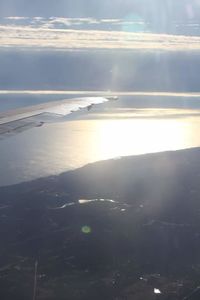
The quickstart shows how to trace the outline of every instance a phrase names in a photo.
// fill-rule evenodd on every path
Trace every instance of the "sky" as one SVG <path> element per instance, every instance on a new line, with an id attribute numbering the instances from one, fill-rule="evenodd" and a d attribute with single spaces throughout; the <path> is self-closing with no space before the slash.
<path id="1" fill-rule="evenodd" d="M 44 0 L 43 1 L 37 0 L 33 1 L 29 0 L 7 0 L 1 2 L 0 6 L 1 16 L 8 16 L 12 15 L 19 16 L 38 16 L 49 17 L 53 16 L 74 17 L 91 17 L 100 18 L 104 17 L 109 18 L 124 18 L 131 13 L 139 15 L 147 21 L 150 21 L 155 23 L 160 21 L 162 24 L 170 23 L 177 20 L 184 22 L 192 18 L 198 20 L 200 12 L 199 11 L 199 0 L 124 0 L 115 0 L 111 1 L 103 0 L 99 1 L 87 0 L 87 6 L 85 0 Z"/>
<path id="2" fill-rule="evenodd" d="M 50 1 L 9 0 L 0 2 L 0 90 L 47 90 L 126 91 L 198 93 L 200 84 L 199 74 L 200 60 L 200 0 L 144 0 L 86 1 L 72 1 L 68 0 Z"/>

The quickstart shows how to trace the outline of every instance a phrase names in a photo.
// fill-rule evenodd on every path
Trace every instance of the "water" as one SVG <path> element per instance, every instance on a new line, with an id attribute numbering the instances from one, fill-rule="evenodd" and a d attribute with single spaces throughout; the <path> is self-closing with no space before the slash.
<path id="1" fill-rule="evenodd" d="M 121 96 L 118 102 L 111 103 L 107 103 L 97 106 L 89 112 L 85 111 L 80 113 L 76 113 L 68 118 L 65 122 L 53 124 L 49 124 L 39 128 L 35 128 L 22 133 L 16 136 L 0 141 L 0 185 L 7 185 L 42 177 L 61 173 L 68 170 L 77 168 L 89 163 L 112 158 L 117 159 L 123 156 L 134 155 L 171 150 L 175 150 L 200 146 L 200 139 L 198 134 L 200 127 L 200 104 L 198 99 L 175 97 L 128 96 L 126 97 Z M 26 105 L 52 100 L 66 98 L 66 95 L 36 96 L 32 95 L 26 101 Z M 17 107 L 24 106 L 25 100 L 23 97 L 15 98 L 15 95 L 9 95 L 9 101 L 7 101 L 7 108 L 12 106 Z M 73 95 L 74 98 L 79 95 Z"/>

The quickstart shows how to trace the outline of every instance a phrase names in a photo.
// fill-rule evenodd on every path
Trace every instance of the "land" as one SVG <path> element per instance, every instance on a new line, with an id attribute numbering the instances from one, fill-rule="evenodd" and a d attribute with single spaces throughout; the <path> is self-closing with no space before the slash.
<path id="1" fill-rule="evenodd" d="M 128 157 L 94 163 L 73 171 L 12 186 L 0 188 L 0 232 L 1 236 L 0 257 L 0 298 L 6 300 L 15 299 L 26 300 L 33 299 L 34 275 L 36 286 L 36 300 L 53 300 L 91 300 L 139 300 L 147 299 L 194 300 L 200 298 L 200 160 L 200 148 L 192 149 Z M 154 289 L 160 290 L 157 295 Z"/>

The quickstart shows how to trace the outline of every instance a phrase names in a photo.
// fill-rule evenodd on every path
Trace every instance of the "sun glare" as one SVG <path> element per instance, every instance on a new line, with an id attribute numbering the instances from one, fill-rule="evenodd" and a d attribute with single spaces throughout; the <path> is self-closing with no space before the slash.
<path id="1" fill-rule="evenodd" d="M 134 118 L 121 117 L 117 119 L 113 117 L 106 119 L 95 119 L 79 120 L 54 124 L 50 124 L 41 128 L 38 135 L 38 128 L 32 129 L 31 138 L 32 143 L 30 143 L 30 136 L 28 131 L 18 135 L 18 141 L 22 143 L 27 150 L 23 158 L 23 162 L 26 166 L 25 170 L 19 156 L 12 155 L 10 158 L 11 163 L 17 165 L 17 169 L 21 169 L 22 166 L 24 178 L 31 177 L 44 176 L 63 172 L 67 170 L 77 168 L 96 161 L 117 158 L 124 156 L 135 155 L 195 147 L 199 147 L 199 138 L 198 133 L 200 125 L 200 121 L 199 117 L 174 117 L 168 116 L 164 118 L 151 118 L 147 112 L 148 117 Z M 7 145 L 16 139 L 7 139 L 2 145 L 2 150 L 6 153 Z M 41 146 L 38 148 L 38 140 Z M 5 164 L 5 168 L 10 168 Z"/>
<path id="2" fill-rule="evenodd" d="M 94 122 L 95 126 L 94 130 L 95 134 L 95 142 L 91 139 L 89 145 L 91 142 L 90 150 L 92 147 L 92 155 L 96 156 L 96 160 L 105 159 L 136 154 L 141 154 L 145 153 L 179 149 L 187 147 L 187 142 L 189 138 L 189 130 L 187 120 L 182 119 L 180 120 L 171 119 L 167 120 L 159 119 L 155 120 L 138 119 L 140 120 L 126 119 L 120 120 L 99 120 Z"/>

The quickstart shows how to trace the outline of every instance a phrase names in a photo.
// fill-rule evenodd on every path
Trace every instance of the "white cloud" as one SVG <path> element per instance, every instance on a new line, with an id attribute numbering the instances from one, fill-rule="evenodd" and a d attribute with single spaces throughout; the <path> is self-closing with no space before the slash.
<path id="1" fill-rule="evenodd" d="M 17 25 L 17 21 L 21 20 L 21 17 L 9 17 L 11 21 L 16 22 L 16 24 L 4 24 L 0 25 L 0 31 L 1 47 L 10 47 L 43 49 L 49 48 L 58 50 L 77 49 L 125 49 L 129 50 L 133 49 L 152 50 L 156 49 L 161 50 L 173 51 L 200 50 L 200 37 L 195 36 L 160 34 L 145 32 L 138 33 L 112 30 L 99 30 L 89 29 L 83 30 L 74 28 L 74 25 L 86 24 L 89 26 L 92 24 L 127 24 L 127 22 L 132 24 L 135 22 L 129 21 L 123 22 L 122 20 L 116 19 L 106 19 L 98 20 L 90 18 L 58 18 L 54 17 L 46 19 L 36 17 L 28 20 L 29 19 L 24 18 L 25 24 L 21 25 Z M 142 21 L 138 23 L 144 24 Z M 60 24 L 61 28 L 57 25 Z"/>
<path id="2" fill-rule="evenodd" d="M 20 90 L 0 90 L 0 95 L 9 94 L 19 94 L 24 95 L 22 94 L 43 95 L 75 95 L 79 94 L 80 95 L 101 96 L 123 96 L 143 96 L 164 97 L 168 97 L 195 98 L 199 99 L 200 97 L 200 93 L 191 93 L 171 92 L 152 92 L 136 91 L 138 92 L 132 91 L 127 91 L 129 92 L 123 91 L 96 91 L 70 90 Z"/>
<path id="3" fill-rule="evenodd" d="M 101 22 L 104 23 L 119 23 L 123 20 L 119 19 L 101 19 Z"/>
<path id="4" fill-rule="evenodd" d="M 9 20 L 13 20 L 17 21 L 18 20 L 27 20 L 30 18 L 26 17 L 12 16 L 8 17 L 5 17 L 5 19 Z"/>

